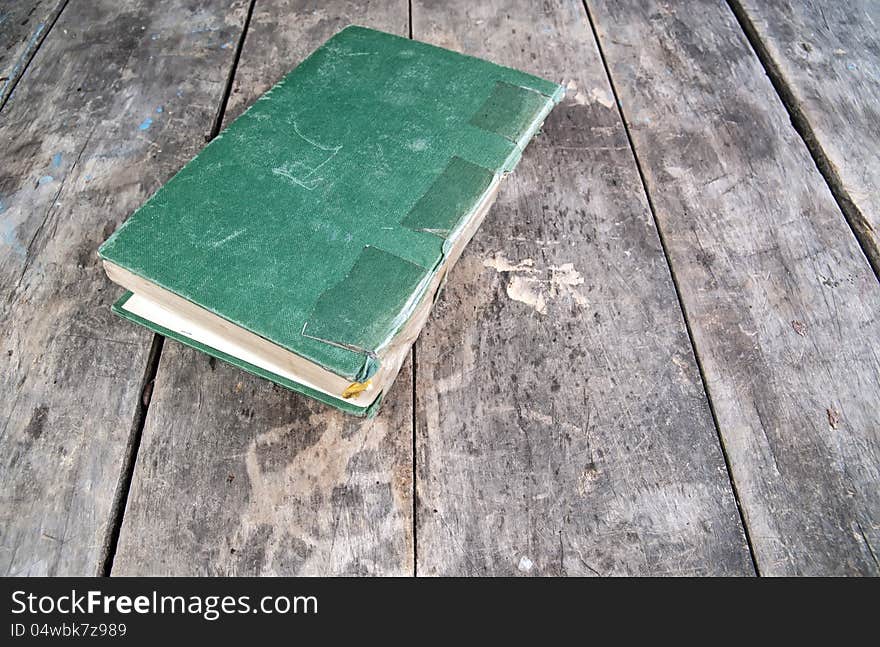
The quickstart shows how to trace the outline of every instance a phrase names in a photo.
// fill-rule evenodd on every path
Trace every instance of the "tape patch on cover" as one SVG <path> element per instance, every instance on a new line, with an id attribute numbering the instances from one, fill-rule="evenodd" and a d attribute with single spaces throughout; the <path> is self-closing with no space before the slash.
<path id="1" fill-rule="evenodd" d="M 406 318 L 415 298 L 421 293 L 420 288 L 430 271 L 388 252 L 372 246 L 365 246 L 354 264 L 336 285 L 324 291 L 319 297 L 301 332 L 304 336 L 366 354 L 374 359 L 376 354 L 390 339 Z"/>
<path id="2" fill-rule="evenodd" d="M 459 157 L 453 157 L 442 172 L 402 220 L 401 224 L 407 228 L 432 234 L 445 239 L 456 229 L 461 221 L 470 213 L 491 184 L 494 178 L 493 172 Z"/>
<path id="3" fill-rule="evenodd" d="M 470 124 L 482 129 L 499 135 L 513 142 L 518 142 L 527 133 L 535 118 L 542 110 L 547 103 L 547 97 L 534 90 L 499 81 L 494 86 L 490 95 L 470 120 Z"/>

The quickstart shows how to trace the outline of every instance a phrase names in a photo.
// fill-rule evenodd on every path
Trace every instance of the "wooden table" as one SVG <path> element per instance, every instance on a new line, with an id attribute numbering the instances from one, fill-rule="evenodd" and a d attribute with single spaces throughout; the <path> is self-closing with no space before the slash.
<path id="1" fill-rule="evenodd" d="M 877 2 L 564 0 L 491 2 L 235 0 L 3 0 L 0 8 L 0 565 L 6 575 L 133 574 L 702 575 L 880 574 L 880 268 L 880 88 Z M 469 53 L 566 83 L 569 94 L 544 125 L 457 268 L 377 419 L 350 418 L 117 319 L 108 310 L 121 291 L 107 281 L 95 252 L 111 231 L 227 124 L 322 41 L 349 23 L 362 24 Z"/>

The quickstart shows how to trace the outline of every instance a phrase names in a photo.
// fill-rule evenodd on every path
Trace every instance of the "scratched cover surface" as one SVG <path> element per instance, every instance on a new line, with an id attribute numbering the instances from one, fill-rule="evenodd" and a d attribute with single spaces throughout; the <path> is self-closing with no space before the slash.
<path id="1" fill-rule="evenodd" d="M 353 381 L 368 379 L 378 367 L 377 355 L 407 319 L 443 258 L 451 237 L 463 226 L 497 174 L 510 171 L 547 113 L 563 94 L 561 86 L 527 74 L 414 41 L 359 27 L 350 27 L 335 35 L 245 112 L 128 219 L 99 250 L 102 257 L 234 323 Z"/>

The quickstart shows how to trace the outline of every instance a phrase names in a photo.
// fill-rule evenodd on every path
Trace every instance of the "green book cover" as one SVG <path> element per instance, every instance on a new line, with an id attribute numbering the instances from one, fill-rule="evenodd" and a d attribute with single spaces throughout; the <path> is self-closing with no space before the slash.
<path id="1" fill-rule="evenodd" d="M 523 150 L 564 91 L 558 84 L 461 54 L 354 25 L 336 34 L 248 109 L 157 192 L 100 247 L 101 258 L 218 317 L 351 382 L 366 383 L 381 367 L 383 353 L 428 292 L 455 240 L 498 179 L 514 168 Z M 316 393 L 146 320 L 125 312 L 126 295 L 113 310 L 142 324 L 308 395 Z M 319 398 L 340 406 L 338 398 Z"/>

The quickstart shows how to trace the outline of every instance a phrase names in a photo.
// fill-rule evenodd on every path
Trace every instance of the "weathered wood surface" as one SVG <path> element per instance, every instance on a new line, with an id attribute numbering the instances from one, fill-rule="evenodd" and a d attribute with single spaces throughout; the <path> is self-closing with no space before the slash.
<path id="1" fill-rule="evenodd" d="M 417 348 L 416 384 L 408 361 L 375 421 L 350 418 L 171 342 L 164 346 L 114 564 L 113 574 L 461 574 L 749 574 L 753 570 L 713 420 L 663 251 L 670 257 L 761 574 L 877 574 L 880 533 L 880 358 L 880 287 L 730 10 L 722 1 L 678 4 L 589 1 L 660 228 L 662 244 L 581 2 L 428 3 L 412 5 L 414 37 L 569 82 L 570 92 L 527 153 L 455 271 Z M 137 418 L 151 336 L 108 313 L 119 291 L 107 282 L 93 252 L 110 231 L 201 147 L 222 101 L 249 2 L 69 3 L 42 45 L 33 40 L 33 20 L 51 21 L 62 2 L 0 3 L 0 77 L 19 59 L 25 72 L 0 115 L 0 571 L 7 574 L 91 574 L 99 572 L 110 547 Z M 877 67 L 874 5 L 787 5 L 732 1 L 790 95 L 851 205 L 876 230 L 872 65 Z M 407 3 L 257 1 L 225 116 L 232 119 L 324 39 L 351 21 L 407 34 Z M 36 7 L 27 26 L 2 21 Z M 413 509 L 413 439 L 419 504 Z"/>
<path id="2" fill-rule="evenodd" d="M 756 47 L 777 84 L 808 144 L 872 263 L 876 274 L 880 277 L 880 4 L 875 0 L 849 0 L 844 2 L 793 0 L 731 0 L 731 5 L 756 43 Z"/>
<path id="3" fill-rule="evenodd" d="M 67 0 L 3 0 L 0 4 L 0 111 L 6 102 L 16 84 L 67 2 Z"/>
<path id="4" fill-rule="evenodd" d="M 503 188 L 498 202 L 454 270 L 417 347 L 417 573 L 436 575 L 571 575 L 752 574 L 753 569 L 715 429 L 671 279 L 618 112 L 580 1 L 571 0 L 534 3 L 523 0 L 509 3 L 413 3 L 413 37 L 568 83 L 569 96 L 555 109 Z"/>
<path id="5" fill-rule="evenodd" d="M 199 148 L 220 99 L 233 52 L 220 47 L 241 29 L 243 3 L 197 0 L 182 7 L 175 1 L 117 3 L 108 1 L 69 3 L 0 114 L 0 387 L 0 572 L 10 575 L 90 575 L 100 571 L 110 540 L 113 508 L 138 403 L 151 336 L 111 315 L 109 305 L 120 294 L 106 279 L 95 252 L 98 245 L 137 206 Z"/>
<path id="6" fill-rule="evenodd" d="M 235 575 L 405 575 L 413 572 L 412 499 L 412 368 L 407 361 L 376 420 L 355 419 L 169 341 L 163 351 L 112 574 Z M 332 2 L 320 3 L 278 0 L 258 0 L 248 31 L 229 104 L 228 116 L 236 116 L 323 41 L 351 22 L 405 35 L 408 28 L 407 3 Z"/>
<path id="7" fill-rule="evenodd" d="M 880 354 L 880 286 L 730 9 L 724 2 L 661 2 L 587 0 L 628 123 L 683 302 L 738 491 L 759 571 L 763 574 L 877 574 L 880 545 Z"/>

